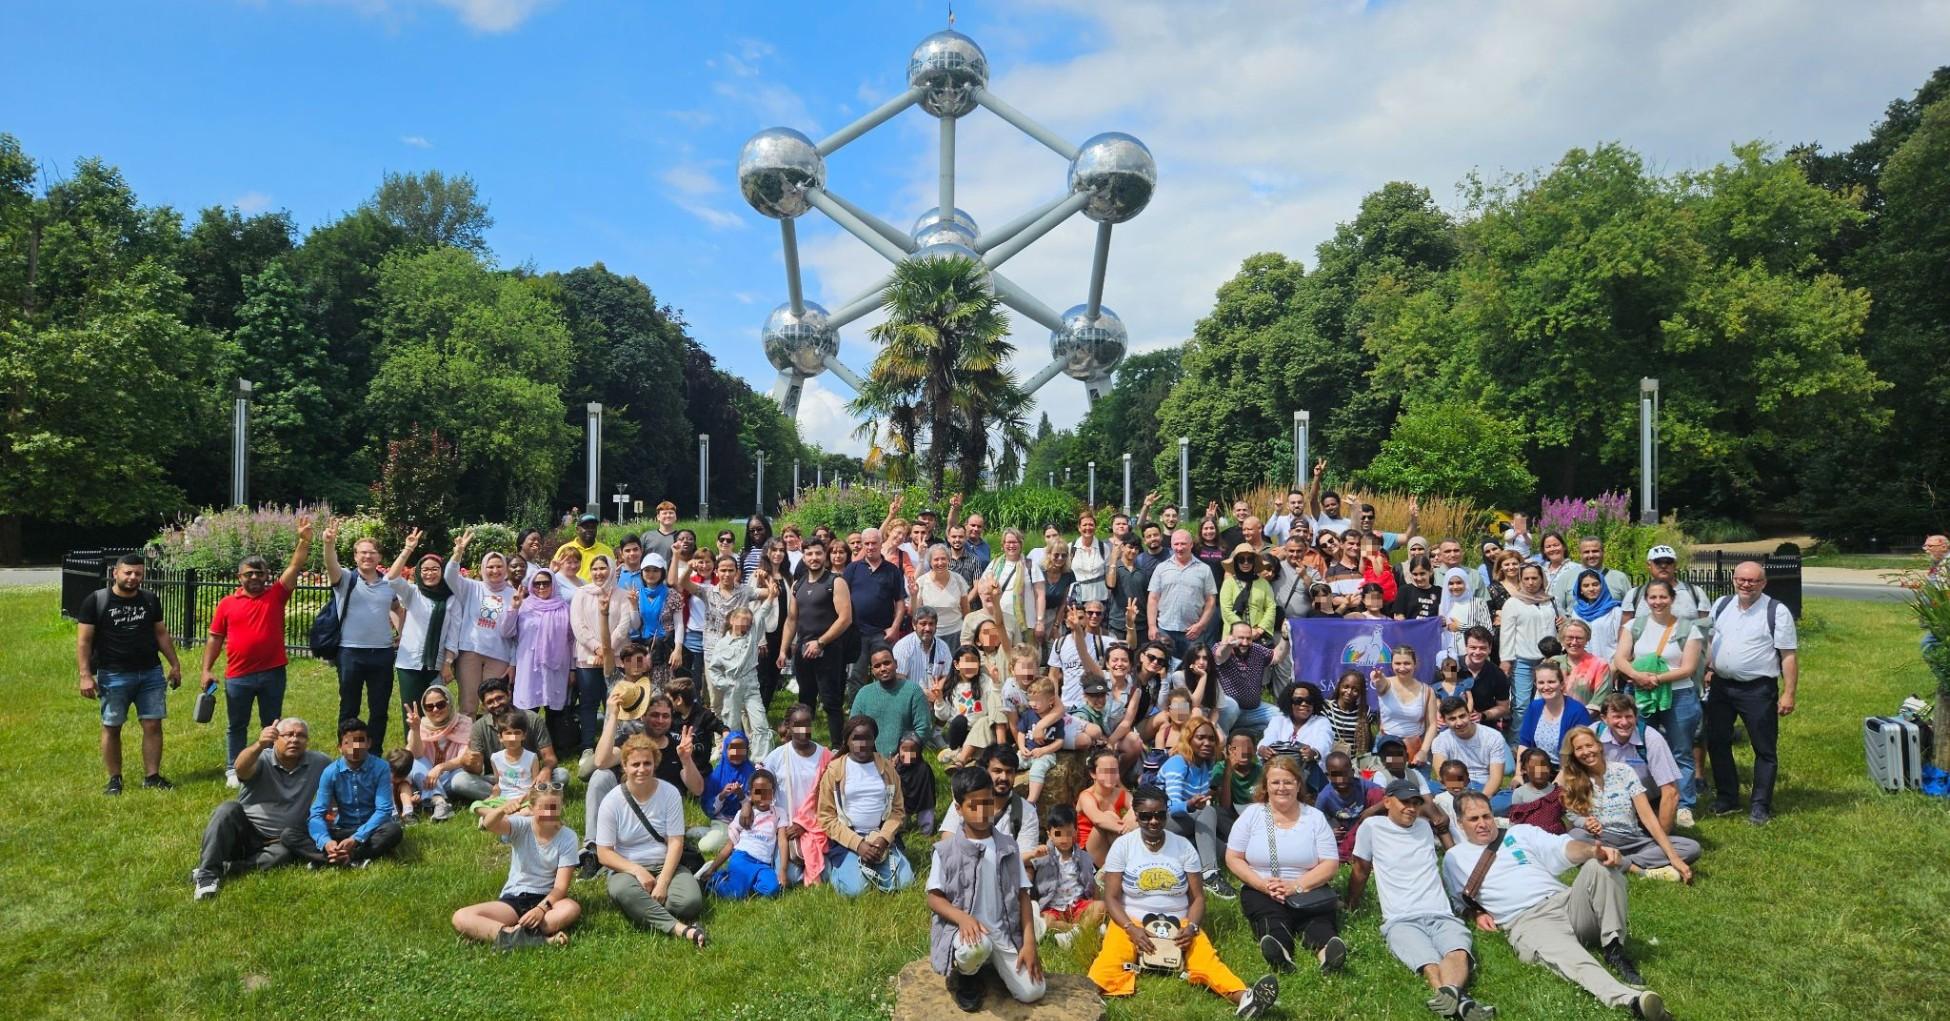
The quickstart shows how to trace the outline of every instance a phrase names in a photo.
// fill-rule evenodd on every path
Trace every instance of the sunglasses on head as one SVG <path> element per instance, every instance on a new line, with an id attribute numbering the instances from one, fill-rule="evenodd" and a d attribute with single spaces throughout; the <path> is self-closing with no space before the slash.
<path id="1" fill-rule="evenodd" d="M 565 784 L 558 782 L 538 782 L 533 785 L 533 790 L 539 794 L 562 793 L 565 788 Z"/>

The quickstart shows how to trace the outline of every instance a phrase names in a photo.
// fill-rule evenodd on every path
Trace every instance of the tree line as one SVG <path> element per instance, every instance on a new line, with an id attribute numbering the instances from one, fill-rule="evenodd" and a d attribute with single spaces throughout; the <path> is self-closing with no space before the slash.
<path id="1" fill-rule="evenodd" d="M 435 498 L 465 518 L 544 523 L 583 499 L 582 432 L 586 401 L 605 404 L 603 475 L 641 497 L 696 501 L 696 434 L 713 435 L 711 493 L 719 506 L 751 506 L 755 451 L 787 466 L 794 457 L 857 477 L 859 462 L 807 447 L 774 402 L 722 368 L 688 333 L 682 312 L 659 300 L 645 283 L 594 264 L 559 273 L 497 267 L 484 239 L 493 219 L 470 177 L 388 173 L 365 203 L 302 234 L 289 214 L 211 206 L 191 220 L 168 206 L 143 205 L 118 169 L 99 159 L 80 159 L 66 175 L 42 172 L 11 135 L 0 134 L 0 563 L 19 559 L 25 532 L 55 549 L 76 533 L 127 526 L 137 531 L 229 497 L 230 404 L 238 377 L 254 381 L 250 498 L 268 504 L 326 499 L 340 506 Z M 389 493 L 389 466 L 416 464 L 420 477 L 395 480 L 410 494 Z"/>
<path id="2" fill-rule="evenodd" d="M 1545 171 L 1462 182 L 1459 212 L 1444 211 L 1423 186 L 1394 181 L 1365 197 L 1356 215 L 1316 249 L 1312 268 L 1277 252 L 1249 257 L 1181 348 L 1135 356 L 1075 430 L 1039 429 L 1025 472 L 1037 484 L 1071 466 L 1075 490 L 1090 459 L 1114 485 L 1129 450 L 1140 489 L 1177 487 L 1177 436 L 1191 436 L 1192 491 L 1216 495 L 1292 477 L 1292 411 L 1311 411 L 1313 447 L 1343 479 L 1414 491 L 1445 491 L 1489 502 L 1531 500 L 1536 492 L 1575 496 L 1637 486 L 1640 377 L 1658 378 L 1661 396 L 1660 502 L 1690 515 L 1744 519 L 1789 514 L 1827 538 L 1912 541 L 1941 526 L 1950 485 L 1950 365 L 1950 68 L 1938 69 L 1912 97 L 1893 102 L 1865 140 L 1842 152 L 1737 144 L 1726 161 L 1705 170 L 1662 173 L 1621 143 L 1573 150 Z"/>

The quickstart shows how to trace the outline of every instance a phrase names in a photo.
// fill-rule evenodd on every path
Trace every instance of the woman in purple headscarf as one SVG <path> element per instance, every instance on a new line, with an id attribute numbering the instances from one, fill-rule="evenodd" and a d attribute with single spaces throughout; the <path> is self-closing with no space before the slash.
<path id="1" fill-rule="evenodd" d="M 569 594 L 559 592 L 554 570 L 544 567 L 532 568 L 500 625 L 503 636 L 513 639 L 514 690 L 512 699 L 517 707 L 532 711 L 546 707 L 551 740 L 559 748 L 575 747 L 575 718 L 569 707 L 568 695 L 575 645 L 572 629 Z"/>

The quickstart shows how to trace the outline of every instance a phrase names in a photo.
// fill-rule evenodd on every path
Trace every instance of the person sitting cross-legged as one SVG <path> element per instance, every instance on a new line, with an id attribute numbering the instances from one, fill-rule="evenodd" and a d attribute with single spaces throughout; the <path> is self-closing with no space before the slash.
<path id="1" fill-rule="evenodd" d="M 899 794 L 899 779 L 891 760 L 876 753 L 877 725 L 871 717 L 855 716 L 846 721 L 842 728 L 846 754 L 832 759 L 818 779 L 817 818 L 829 841 L 825 864 L 828 881 L 841 896 L 856 897 L 871 886 L 890 893 L 913 885 L 914 871 L 899 847 L 898 834 L 906 813 Z"/>
<path id="2" fill-rule="evenodd" d="M 256 742 L 242 750 L 233 764 L 241 788 L 237 797 L 218 806 L 206 828 L 198 866 L 190 873 L 196 901 L 215 896 L 224 876 L 248 870 L 264 870 L 293 861 L 293 856 L 280 839 L 287 830 L 303 825 L 329 758 L 308 748 L 309 728 L 305 720 L 290 716 L 263 728 Z"/>
<path id="3" fill-rule="evenodd" d="M 383 758 L 370 753 L 368 727 L 363 720 L 350 716 L 338 725 L 338 740 L 341 757 L 323 768 L 305 827 L 288 827 L 281 840 L 292 853 L 307 859 L 313 869 L 329 865 L 363 869 L 373 858 L 389 854 L 399 845 L 403 834 L 394 807 L 391 771 Z"/>
<path id="4" fill-rule="evenodd" d="M 508 877 L 497 900 L 462 908 L 453 913 L 452 924 L 463 937 L 493 944 L 498 951 L 547 944 L 561 946 L 568 944 L 567 930 L 580 917 L 581 905 L 568 896 L 578 866 L 579 846 L 575 832 L 562 824 L 562 795 L 551 782 L 549 791 L 533 787 L 520 798 L 492 808 L 481 825 L 511 847 Z M 525 808 L 529 815 L 512 814 Z"/>

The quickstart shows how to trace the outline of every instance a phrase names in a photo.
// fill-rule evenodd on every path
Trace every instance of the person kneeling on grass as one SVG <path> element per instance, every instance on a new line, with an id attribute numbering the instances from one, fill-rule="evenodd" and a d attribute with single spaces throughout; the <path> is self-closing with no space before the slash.
<path id="1" fill-rule="evenodd" d="M 1237 1017 L 1258 1017 L 1273 1005 L 1278 995 L 1278 978 L 1268 973 L 1248 988 L 1220 959 L 1201 928 L 1206 908 L 1198 853 L 1189 840 L 1167 830 L 1168 800 L 1162 788 L 1141 786 L 1133 799 L 1138 830 L 1119 837 L 1112 845 L 1104 865 L 1104 898 L 1110 922 L 1103 945 L 1090 967 L 1089 977 L 1107 997 L 1133 995 L 1141 956 L 1148 962 L 1162 955 L 1177 963 L 1169 969 L 1182 972 L 1188 981 L 1211 990 L 1237 1005 Z"/>
<path id="2" fill-rule="evenodd" d="M 674 935 L 703 949 L 709 939 L 704 929 L 694 923 L 704 909 L 702 891 L 695 876 L 681 865 L 685 836 L 683 806 L 675 787 L 657 777 L 658 764 L 663 755 L 682 753 L 661 749 L 645 734 L 631 736 L 622 746 L 624 782 L 606 793 L 598 812 L 596 839 L 598 860 L 608 869 L 607 890 L 613 902 L 634 924 Z"/>
<path id="3" fill-rule="evenodd" d="M 831 886 L 844 897 L 858 896 L 871 885 L 888 893 L 909 887 L 915 879 L 913 870 L 896 842 L 905 814 L 893 761 L 876 753 L 877 725 L 871 717 L 854 716 L 843 725 L 846 755 L 832 759 L 822 774 L 818 786 L 817 818 L 830 843 L 825 864 Z"/>
<path id="4" fill-rule="evenodd" d="M 191 873 L 195 901 L 215 896 L 222 878 L 230 872 L 267 869 L 293 861 L 292 853 L 279 840 L 284 831 L 302 825 L 317 791 L 320 778 L 330 760 L 322 753 L 308 750 L 309 730 L 305 720 L 293 717 L 281 719 L 262 729 L 256 742 L 242 750 L 233 765 L 241 788 L 236 798 L 219 805 L 206 828 L 198 865 Z"/>
<path id="5" fill-rule="evenodd" d="M 1621 854 L 1614 848 L 1550 834 L 1529 825 L 1515 825 L 1502 835 L 1486 798 L 1478 792 L 1466 791 L 1455 798 L 1461 837 L 1443 857 L 1443 878 L 1454 903 L 1462 906 L 1483 932 L 1504 931 L 1512 949 L 1525 964 L 1541 964 L 1577 984 L 1609 1006 L 1629 1009 L 1634 1017 L 1662 1021 L 1670 1016 L 1659 993 L 1632 987 L 1643 982 L 1625 950 L 1628 908 Z M 1584 944 L 1600 945 L 1606 962 L 1619 973 L 1617 979 L 1591 956 Z M 1556 877 L 1575 866 L 1579 871 L 1569 888 Z"/>
<path id="6" fill-rule="evenodd" d="M 961 818 L 961 832 L 944 836 L 934 847 L 929 875 L 927 903 L 934 916 L 930 934 L 930 962 L 936 972 L 945 975 L 949 992 L 962 1011 L 979 1011 L 986 992 L 982 969 L 992 967 L 1015 1000 L 1032 1004 L 1045 996 L 1046 984 L 1035 941 L 1035 911 L 1017 842 L 992 828 L 999 809 L 989 775 L 977 767 L 961 767 L 951 777 L 951 792 Z"/>
<path id="7" fill-rule="evenodd" d="M 391 853 L 402 840 L 402 829 L 394 811 L 391 771 L 383 758 L 370 754 L 368 729 L 365 721 L 353 716 L 340 722 L 337 736 L 342 757 L 323 767 L 305 828 L 289 827 L 282 837 L 284 845 L 293 853 L 308 860 L 313 869 L 328 865 L 363 868 L 374 858 Z"/>
<path id="8" fill-rule="evenodd" d="M 579 903 L 568 896 L 578 862 L 579 846 L 575 832 L 562 824 L 562 794 L 533 788 L 516 801 L 500 804 L 488 812 L 481 826 L 512 847 L 507 879 L 497 900 L 461 908 L 452 915 L 452 926 L 465 938 L 492 943 L 498 951 L 546 944 L 567 946 L 567 931 L 582 913 Z M 527 810 L 528 816 L 512 814 L 515 810 Z"/>
<path id="9" fill-rule="evenodd" d="M 1078 932 L 1093 934 L 1107 916 L 1102 902 L 1096 898 L 1095 865 L 1088 852 L 1077 841 L 1077 813 L 1070 805 L 1057 805 L 1051 809 L 1047 829 L 1047 843 L 1034 849 L 1025 858 L 1031 868 L 1035 896 L 1042 907 L 1044 923 L 1060 945 L 1068 947 Z"/>

